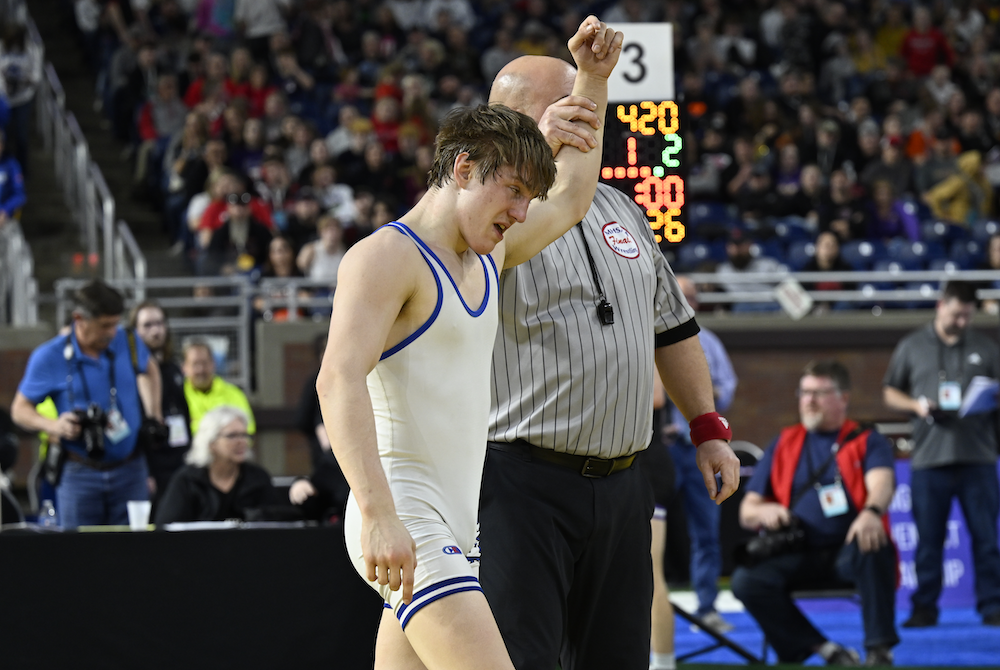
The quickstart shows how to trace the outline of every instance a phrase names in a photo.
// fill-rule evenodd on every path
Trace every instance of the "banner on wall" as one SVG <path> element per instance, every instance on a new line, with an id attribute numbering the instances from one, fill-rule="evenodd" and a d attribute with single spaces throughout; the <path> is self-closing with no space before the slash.
<path id="1" fill-rule="evenodd" d="M 972 559 L 971 538 L 958 501 L 953 500 L 948 523 L 943 562 L 943 588 L 939 604 L 940 608 L 975 608 L 974 582 L 975 574 Z M 918 535 L 911 511 L 910 460 L 900 459 L 895 464 L 897 487 L 889 512 L 891 532 L 899 552 L 901 582 L 897 591 L 897 609 L 907 612 L 911 607 L 910 597 L 916 588 L 915 558 Z"/>

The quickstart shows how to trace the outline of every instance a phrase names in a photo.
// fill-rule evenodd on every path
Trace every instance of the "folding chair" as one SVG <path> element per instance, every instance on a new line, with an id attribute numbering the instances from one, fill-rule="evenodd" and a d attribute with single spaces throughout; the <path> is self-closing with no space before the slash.
<path id="1" fill-rule="evenodd" d="M 704 647 L 675 657 L 678 663 L 683 662 L 690 658 L 698 656 L 724 647 L 732 651 L 752 665 L 762 664 L 766 662 L 766 657 L 760 658 L 749 651 L 723 634 L 716 631 L 705 624 L 700 617 L 687 611 L 672 601 L 675 615 L 695 626 L 702 632 L 712 638 L 715 642 Z"/>

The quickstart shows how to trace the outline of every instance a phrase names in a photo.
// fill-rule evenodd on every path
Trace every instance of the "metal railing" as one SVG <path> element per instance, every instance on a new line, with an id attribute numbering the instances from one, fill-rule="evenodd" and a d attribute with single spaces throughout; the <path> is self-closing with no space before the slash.
<path id="1" fill-rule="evenodd" d="M 252 388 L 252 373 L 250 343 L 252 312 L 251 308 L 255 287 L 248 277 L 199 277 L 153 278 L 145 277 L 143 268 L 143 277 L 110 279 L 109 284 L 121 292 L 130 306 L 148 298 L 157 300 L 167 315 L 171 332 L 176 345 L 180 346 L 189 338 L 205 339 L 215 355 L 220 376 L 248 391 Z M 73 292 L 87 283 L 88 279 L 60 279 L 55 282 L 57 323 L 64 323 L 73 306 Z M 122 242 L 124 253 L 131 247 L 135 250 L 134 241 L 129 234 Z"/>
<path id="2" fill-rule="evenodd" d="M 148 298 L 159 302 L 167 314 L 171 329 L 179 346 L 187 338 L 197 337 L 209 339 L 220 363 L 219 374 L 248 391 L 252 390 L 251 330 L 254 319 L 295 321 L 305 319 L 324 320 L 329 318 L 334 292 L 326 282 L 302 278 L 265 278 L 256 283 L 246 276 L 218 277 L 148 278 L 140 261 L 136 277 L 120 277 L 108 282 L 121 291 L 130 305 Z M 689 278 L 705 289 L 697 295 L 703 305 L 726 305 L 777 302 L 774 286 L 790 278 L 806 285 L 822 282 L 844 282 L 855 286 L 851 289 L 808 291 L 816 302 L 840 303 L 846 314 L 877 305 L 885 307 L 932 307 L 939 294 L 938 283 L 954 279 L 980 282 L 984 285 L 1000 284 L 1000 271 L 931 271 L 859 272 L 793 273 L 734 275 L 708 273 L 688 274 Z M 56 319 L 62 324 L 72 307 L 72 291 L 86 283 L 87 279 L 61 279 L 56 282 Z M 732 288 L 739 284 L 770 284 L 765 291 L 714 291 L 709 288 L 725 283 Z M 117 254 L 132 254 L 137 250 L 134 239 L 124 230 Z M 1000 288 L 979 288 L 978 298 L 1000 300 Z M 892 288 L 897 284 L 914 284 L 922 282 L 921 288 L 906 289 Z M 775 313 L 771 318 L 786 318 Z"/>
<path id="3" fill-rule="evenodd" d="M 127 235 L 130 241 L 120 239 L 128 230 L 127 224 L 117 221 L 115 200 L 97 164 L 92 160 L 88 143 L 74 115 L 66 109 L 65 93 L 52 63 L 46 63 L 43 78 L 36 94 L 37 124 L 45 150 L 52 152 L 57 180 L 62 186 L 67 206 L 80 228 L 80 238 L 90 264 L 103 263 L 103 276 L 108 281 L 119 279 L 133 279 L 145 274 L 145 259 L 129 231 Z M 29 33 L 41 43 L 34 23 L 29 18 Z M 127 248 L 127 253 L 117 253 Z"/>
<path id="4" fill-rule="evenodd" d="M 1000 287 L 1000 271 L 986 270 L 945 270 L 941 271 L 913 270 L 890 271 L 788 272 L 760 273 L 690 273 L 685 275 L 699 286 L 698 301 L 704 305 L 733 306 L 739 304 L 749 305 L 778 302 L 777 289 L 782 282 L 791 279 L 806 287 L 824 283 L 844 284 L 853 288 L 807 290 L 808 295 L 817 303 L 840 303 L 842 307 L 865 308 L 875 306 L 891 308 L 912 306 L 921 303 L 933 303 L 940 295 L 940 284 L 951 280 L 972 281 L 982 285 L 977 291 L 977 298 L 985 300 L 1000 300 L 1000 289 L 992 287 L 996 283 Z M 739 290 L 745 285 L 751 290 Z"/>
<path id="5" fill-rule="evenodd" d="M 34 274 L 34 267 L 30 247 L 24 237 L 18 221 L 9 219 L 0 229 L 0 325 L 25 326 L 36 325 L 38 320 L 38 286 Z"/>
<path id="6" fill-rule="evenodd" d="M 140 301 L 145 300 L 145 283 L 147 279 L 147 266 L 146 259 L 127 224 L 123 221 L 119 220 L 117 224 L 117 234 L 114 238 L 113 256 L 114 260 L 112 264 L 116 272 L 115 279 L 124 282 L 132 282 L 135 286 L 135 300 Z"/>
<path id="7" fill-rule="evenodd" d="M 254 292 L 255 297 L 254 304 L 263 319 L 269 321 L 278 319 L 290 321 L 295 321 L 305 318 L 309 315 L 313 318 L 321 318 L 328 317 L 332 308 L 333 291 L 329 281 L 303 278 L 262 278 Z"/>

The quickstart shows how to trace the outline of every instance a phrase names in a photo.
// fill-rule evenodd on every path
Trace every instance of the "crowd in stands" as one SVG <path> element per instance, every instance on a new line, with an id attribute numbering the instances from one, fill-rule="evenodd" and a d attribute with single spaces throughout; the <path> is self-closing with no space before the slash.
<path id="1" fill-rule="evenodd" d="M 0 14 L 0 229 L 8 220 L 20 218 L 20 213 L 27 200 L 24 182 L 29 170 L 28 155 L 28 141 L 30 126 L 30 115 L 36 90 L 41 80 L 43 59 L 40 47 L 29 39 L 25 23 L 16 19 L 15 15 Z"/>
<path id="2" fill-rule="evenodd" d="M 869 270 L 975 269 L 985 267 L 987 244 L 996 231 L 1000 177 L 1000 13 L 995 4 L 970 0 L 947 2 L 788 2 L 759 3 L 665 3 L 675 23 L 676 55 L 689 133 L 684 139 L 690 170 L 685 193 L 689 207 L 687 248 L 678 248 L 675 265 L 682 270 L 753 270 L 750 257 L 726 241 L 732 227 L 743 227 L 756 265 L 806 271 L 822 268 Z M 832 259 L 816 259 L 817 238 L 825 233 L 824 249 L 840 248 Z"/>
<path id="3" fill-rule="evenodd" d="M 743 228 L 754 253 L 797 271 L 814 257 L 817 234 L 832 231 L 850 267 L 974 268 L 983 262 L 1000 181 L 1000 9 L 985 0 L 938 0 L 924 4 L 902 0 L 681 0 L 604 2 L 451 0 L 76 0 L 76 20 L 99 75 L 98 98 L 117 135 L 132 146 L 137 192 L 162 210 L 164 227 L 198 273 L 260 272 L 273 235 L 286 237 L 298 262 L 289 271 L 328 278 L 338 253 L 411 206 L 422 193 L 438 120 L 453 106 L 481 103 L 497 70 L 520 53 L 564 56 L 567 33 L 589 11 L 608 21 L 668 21 L 674 26 L 674 65 L 686 136 L 688 239 L 674 250 L 678 270 L 711 270 L 723 260 L 730 228 Z M 320 236 L 316 222 L 331 218 L 340 233 L 336 251 L 302 252 Z M 304 259 L 320 259 L 326 271 L 314 273 Z"/>

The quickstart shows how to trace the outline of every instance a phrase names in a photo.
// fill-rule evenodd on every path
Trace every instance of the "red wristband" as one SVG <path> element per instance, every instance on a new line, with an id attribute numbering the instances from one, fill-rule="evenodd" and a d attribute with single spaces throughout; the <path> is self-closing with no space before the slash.
<path id="1" fill-rule="evenodd" d="M 720 439 L 728 441 L 732 440 L 732 432 L 727 419 L 716 412 L 711 412 L 698 416 L 689 423 L 691 443 L 697 447 L 703 442 L 714 439 Z"/>

